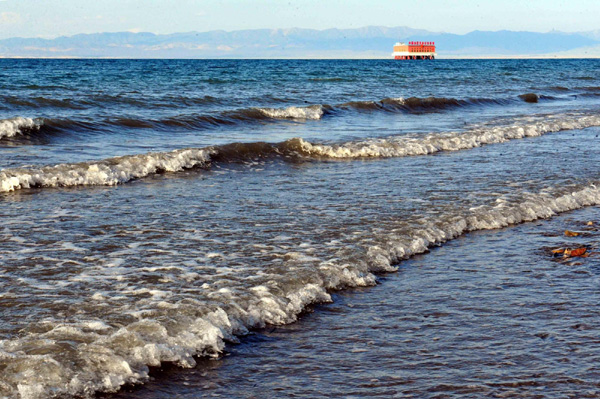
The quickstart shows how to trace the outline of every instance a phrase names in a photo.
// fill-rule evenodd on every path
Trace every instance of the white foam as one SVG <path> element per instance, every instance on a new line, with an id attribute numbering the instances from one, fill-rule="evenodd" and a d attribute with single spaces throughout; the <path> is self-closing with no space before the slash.
<path id="1" fill-rule="evenodd" d="M 0 120 L 0 139 L 7 137 L 13 137 L 21 133 L 23 129 L 28 129 L 39 128 L 40 122 L 30 118 L 20 117 L 13 118 Z"/>
<path id="2" fill-rule="evenodd" d="M 434 133 L 418 137 L 405 137 L 397 136 L 379 139 L 351 142 L 335 145 L 313 144 L 300 138 L 293 139 L 288 142 L 297 147 L 300 151 L 311 156 L 335 158 L 401 157 L 405 156 L 426 155 L 442 151 L 455 151 L 469 149 L 489 144 L 503 143 L 511 140 L 529 137 L 538 137 L 547 133 L 568 130 L 581 129 L 594 126 L 600 126 L 600 116 L 596 115 L 577 116 L 571 115 L 556 115 L 542 118 L 537 122 L 520 125 L 515 124 L 506 126 L 485 126 L 462 132 Z"/>
<path id="3" fill-rule="evenodd" d="M 445 215 L 441 220 L 426 221 L 421 229 L 415 232 L 409 237 L 396 238 L 400 236 L 389 232 L 391 239 L 381 245 L 371 246 L 368 251 L 369 269 L 374 272 L 391 270 L 400 261 L 416 254 L 423 253 L 433 246 L 438 245 L 470 232 L 480 230 L 500 229 L 515 224 L 551 217 L 561 213 L 588 206 L 600 204 L 600 189 L 594 185 L 591 185 L 553 196 L 545 190 L 539 194 L 531 195 L 527 200 L 517 203 L 511 203 L 507 201 L 496 201 L 495 206 L 483 206 L 469 209 L 466 213 Z"/>
<path id="4" fill-rule="evenodd" d="M 0 172 L 0 192 L 8 192 L 24 188 L 39 187 L 62 187 L 86 185 L 113 185 L 148 176 L 162 171 L 173 172 L 197 166 L 203 166 L 209 163 L 212 149 L 185 149 L 162 153 L 152 153 L 111 158 L 96 162 L 87 162 L 72 164 L 63 164 L 38 168 L 23 168 L 5 169 Z"/>
<path id="5" fill-rule="evenodd" d="M 235 341 L 235 335 L 246 334 L 249 327 L 262 327 L 267 323 L 280 324 L 294 322 L 298 314 L 310 303 L 331 300 L 324 288 L 310 283 L 305 287 L 291 292 L 285 297 L 278 297 L 267 288 L 250 291 L 250 300 L 244 308 L 238 304 L 228 315 L 221 307 L 194 320 L 179 315 L 177 328 L 169 330 L 157 321 L 146 319 L 118 329 L 112 328 L 101 322 L 93 321 L 72 325 L 57 324 L 40 336 L 33 334 L 14 341 L 0 341 L 0 358 L 10 359 L 10 363 L 0 376 L 0 396 L 34 399 L 58 395 L 74 395 L 90 394 L 96 391 L 115 391 L 128 382 L 144 382 L 148 377 L 148 366 L 157 366 L 164 362 L 174 362 L 183 367 L 192 367 L 196 364 L 193 355 L 216 357 L 224 350 L 225 340 Z M 22 349 L 34 345 L 38 347 L 51 346 L 60 337 L 87 343 L 76 347 L 75 360 L 62 362 L 49 355 L 26 355 Z M 178 307 L 168 303 L 169 312 L 174 313 Z M 224 290 L 220 294 L 231 295 Z"/>
<path id="6" fill-rule="evenodd" d="M 318 105 L 313 105 L 306 107 L 295 107 L 295 106 L 284 108 L 258 108 L 258 110 L 266 116 L 270 118 L 277 119 L 307 119 L 316 120 L 321 119 L 324 113 L 322 107 Z"/>
<path id="7" fill-rule="evenodd" d="M 247 288 L 223 287 L 219 281 L 202 285 L 211 305 L 188 298 L 186 304 L 174 303 L 161 291 L 140 290 L 153 295 L 152 307 L 131 308 L 129 314 L 141 320 L 121 327 L 111 326 L 104 322 L 92 319 L 75 324 L 47 323 L 43 333 L 32 333 L 13 340 L 0 341 L 0 359 L 10 359 L 0 378 L 0 396 L 29 398 L 33 399 L 50 396 L 90 394 L 96 391 L 115 391 L 125 383 L 145 381 L 148 377 L 148 366 L 156 366 L 168 360 L 184 367 L 195 366 L 194 355 L 215 357 L 224 350 L 225 341 L 247 333 L 250 328 L 294 322 L 300 313 L 311 303 L 332 301 L 328 290 L 375 284 L 374 272 L 395 270 L 397 262 L 466 233 L 477 230 L 502 228 L 512 224 L 550 217 L 558 213 L 600 203 L 600 189 L 593 185 L 568 188 L 548 189 L 517 202 L 506 199 L 472 209 L 449 208 L 447 213 L 430 220 L 424 218 L 416 228 L 400 227 L 369 239 L 379 241 L 378 245 L 371 245 L 364 257 L 351 256 L 347 258 L 332 254 L 331 260 L 322 260 L 297 253 L 288 253 L 287 274 L 277 275 L 262 284 Z M 53 350 L 54 341 L 70 341 L 84 343 L 70 348 L 70 357 L 62 359 L 66 352 Z M 27 355 L 24 349 L 33 347 L 52 355 Z M 161 308 L 168 312 L 155 320 L 151 319 Z M 95 293 L 91 298 L 103 300 L 103 294 Z M 296 273 L 301 270 L 309 274 L 300 277 Z M 204 309 L 200 315 L 189 311 Z"/>
<path id="8" fill-rule="evenodd" d="M 434 133 L 421 136 L 393 136 L 385 138 L 349 142 L 333 145 L 311 143 L 300 138 L 291 139 L 284 143 L 288 151 L 301 153 L 313 157 L 340 158 L 375 158 L 426 155 L 444 151 L 458 151 L 528 137 L 537 137 L 547 133 L 565 130 L 581 129 L 594 126 L 600 126 L 600 116 L 593 114 L 582 115 L 565 114 L 525 119 L 521 121 L 527 123 L 496 126 L 483 126 L 460 132 Z M 61 187 L 87 185 L 113 185 L 144 177 L 163 171 L 174 172 L 197 166 L 209 166 L 212 155 L 218 154 L 219 147 L 181 149 L 169 152 L 132 155 L 72 164 L 62 164 L 37 168 L 16 168 L 0 170 L 0 192 L 7 192 L 29 187 Z M 322 115 L 322 107 L 310 107 L 304 108 L 290 108 L 274 110 L 274 115 L 287 118 L 296 115 L 308 115 L 312 112 Z"/>
<path id="9" fill-rule="evenodd" d="M 388 101 L 395 102 L 399 104 L 403 104 L 405 103 L 405 99 L 402 97 L 397 97 L 393 98 L 389 98 L 387 99 Z"/>

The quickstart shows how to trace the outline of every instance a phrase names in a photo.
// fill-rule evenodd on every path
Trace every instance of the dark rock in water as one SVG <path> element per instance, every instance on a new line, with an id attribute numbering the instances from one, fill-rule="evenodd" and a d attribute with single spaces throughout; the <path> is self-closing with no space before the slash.
<path id="1" fill-rule="evenodd" d="M 539 97 L 537 94 L 533 93 L 527 93 L 525 94 L 519 95 L 519 99 L 520 98 L 524 101 L 530 103 L 537 103 L 539 99 Z"/>

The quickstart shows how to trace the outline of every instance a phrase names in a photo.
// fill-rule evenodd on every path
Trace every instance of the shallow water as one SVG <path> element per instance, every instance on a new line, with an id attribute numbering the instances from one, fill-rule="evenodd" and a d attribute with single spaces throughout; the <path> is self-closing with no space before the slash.
<path id="1" fill-rule="evenodd" d="M 597 207 L 561 215 L 548 221 L 529 223 L 501 230 L 472 233 L 403 263 L 398 273 L 383 275 L 375 287 L 336 293 L 333 304 L 317 306 L 294 324 L 257 331 L 243 340 L 242 344 L 230 346 L 226 356 L 218 360 L 202 360 L 196 368 L 183 371 L 171 368 L 156 369 L 146 387 L 130 387 L 110 398 L 225 397 L 409 397 L 428 398 L 451 397 L 599 397 L 598 381 L 600 374 L 597 364 L 600 353 L 597 336 L 598 316 L 595 306 L 598 300 L 599 261 L 592 258 L 563 262 L 550 256 L 548 249 L 566 244 L 600 244 L 598 231 L 591 231 L 587 237 L 567 238 L 562 235 L 564 228 L 587 229 L 585 222 L 599 218 Z"/>
<path id="2" fill-rule="evenodd" d="M 0 117 L 1 264 L 0 299 L 0 396 L 31 398 L 115 392 L 128 383 L 147 383 L 150 369 L 166 362 L 178 365 L 138 394 L 171 396 L 200 394 L 177 382 L 191 375 L 193 386 L 221 387 L 206 392 L 241 397 L 251 388 L 242 384 L 224 392 L 228 380 L 244 374 L 259 387 L 272 384 L 278 370 L 287 370 L 289 395 L 314 396 L 316 392 L 362 396 L 438 393 L 489 395 L 509 392 L 493 384 L 513 384 L 496 366 L 486 363 L 488 354 L 509 343 L 496 341 L 499 326 L 509 326 L 516 310 L 526 307 L 533 327 L 546 320 L 533 309 L 512 302 L 529 294 L 531 303 L 547 303 L 556 296 L 555 290 L 527 290 L 524 281 L 516 293 L 505 287 L 507 297 L 485 297 L 493 278 L 500 285 L 513 277 L 504 265 L 507 258 L 538 276 L 537 264 L 557 265 L 524 249 L 541 246 L 539 237 L 517 240 L 538 222 L 544 230 L 564 219 L 551 217 L 571 211 L 584 213 L 600 202 L 598 88 L 593 86 L 599 61 L 445 61 L 411 64 L 377 61 L 2 61 L 6 83 L 0 90 L 5 99 Z M 329 346 L 345 340 L 337 330 L 366 325 L 376 316 L 401 336 L 389 340 L 399 345 L 384 345 L 377 327 L 349 335 L 356 351 L 343 350 L 332 387 L 305 391 L 308 369 L 327 383 L 321 368 Z M 419 312 L 440 312 L 440 332 L 463 328 L 454 341 L 420 336 L 421 359 L 408 340 L 407 333 L 422 321 L 396 312 L 409 303 Z M 538 369 L 543 362 L 557 363 L 556 353 L 539 352 L 538 340 L 532 338 L 503 353 L 532 353 L 530 357 L 517 355 L 518 372 Z M 356 296 L 373 305 L 345 316 L 342 323 L 327 313 L 353 298 L 338 290 L 372 286 Z M 307 318 L 323 325 L 322 331 L 309 326 L 318 339 L 301 338 L 306 321 L 272 331 L 262 329 L 294 323 L 307 307 L 335 300 Z M 560 395 L 574 392 L 558 371 L 543 382 Z M 379 379 L 376 364 L 391 371 L 381 376 L 392 384 L 342 386 L 345 380 Z M 593 313 L 592 299 L 583 288 L 577 314 Z M 233 363 L 240 369 L 204 375 L 213 365 Z M 483 370 L 483 382 L 469 380 L 476 366 Z M 472 359 L 462 375 L 454 365 L 465 358 Z M 575 374 L 591 387 L 595 377 L 579 371 Z M 506 315 L 492 307 L 504 303 L 514 304 Z M 580 359 L 593 369 L 593 349 Z M 263 335 L 279 349 L 253 341 Z M 296 339 L 306 340 L 302 352 L 292 348 Z M 474 320 L 486 300 L 485 320 Z M 293 339 L 270 339 L 294 330 Z M 229 351 L 233 354 L 220 361 L 207 362 Z M 351 363 L 365 366 L 352 375 Z M 253 360 L 267 377 L 259 379 Z M 394 301 L 375 306 L 378 297 Z M 406 390 L 393 385 L 406 378 Z M 458 256 L 447 253 L 460 244 Z M 424 383 L 434 375 L 440 384 Z M 585 267 L 598 261 L 589 257 Z"/>

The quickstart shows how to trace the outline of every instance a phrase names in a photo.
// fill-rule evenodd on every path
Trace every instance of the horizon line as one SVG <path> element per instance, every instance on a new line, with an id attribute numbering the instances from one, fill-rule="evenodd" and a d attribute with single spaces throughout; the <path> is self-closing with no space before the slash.
<path id="1" fill-rule="evenodd" d="M 360 58 L 317 58 L 295 57 L 259 58 L 227 58 L 223 57 L 219 58 L 199 58 L 183 57 L 179 58 L 171 57 L 144 57 L 85 57 L 71 56 L 43 57 L 21 56 L 4 56 L 0 55 L 0 60 L 129 60 L 133 61 L 142 60 L 157 60 L 220 61 L 274 61 L 278 60 L 319 61 L 327 61 L 378 60 L 387 60 L 395 62 L 398 61 L 391 58 L 382 57 Z M 550 55 L 546 56 L 526 55 L 496 56 L 493 55 L 489 56 L 449 56 L 438 57 L 434 60 L 424 60 L 415 62 L 435 62 L 435 60 L 533 60 L 548 60 L 552 59 L 569 60 L 600 59 L 600 55 L 596 56 L 560 56 Z"/>

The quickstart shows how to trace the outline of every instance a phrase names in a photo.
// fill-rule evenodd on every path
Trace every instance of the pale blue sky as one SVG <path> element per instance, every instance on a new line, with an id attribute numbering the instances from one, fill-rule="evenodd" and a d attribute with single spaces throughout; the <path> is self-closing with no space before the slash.
<path id="1" fill-rule="evenodd" d="M 600 0 L 354 0 L 130 0 L 0 0 L 0 38 L 19 36 L 24 37 L 52 37 L 82 33 L 125 31 L 146 31 L 158 33 L 217 30 L 233 30 L 255 28 L 285 28 L 296 27 L 322 29 L 331 28 L 352 28 L 370 25 L 401 26 L 456 33 L 466 33 L 473 30 L 523 30 L 545 32 L 553 29 L 570 32 L 600 29 Z"/>

